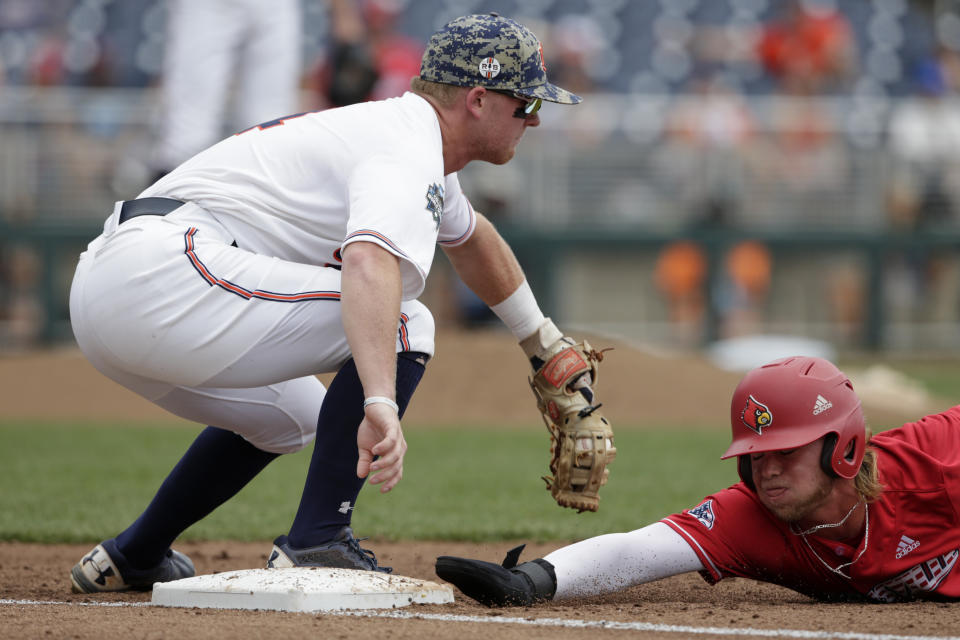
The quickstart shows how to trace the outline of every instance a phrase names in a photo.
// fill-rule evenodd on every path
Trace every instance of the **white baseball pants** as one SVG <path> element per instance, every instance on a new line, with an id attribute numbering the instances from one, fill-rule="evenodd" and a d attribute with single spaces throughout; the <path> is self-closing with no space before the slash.
<path id="1" fill-rule="evenodd" d="M 313 441 L 325 388 L 313 374 L 336 371 L 351 356 L 340 317 L 340 270 L 260 255 L 231 246 L 232 238 L 208 212 L 190 202 L 165 216 L 142 215 L 117 226 L 119 202 L 104 231 L 81 255 L 70 294 L 71 321 L 78 345 L 92 364 L 106 376 L 178 416 L 235 431 L 263 450 L 279 453 L 297 451 Z M 434 352 L 434 320 L 428 309 L 416 300 L 402 303 L 397 335 L 397 351 Z"/>

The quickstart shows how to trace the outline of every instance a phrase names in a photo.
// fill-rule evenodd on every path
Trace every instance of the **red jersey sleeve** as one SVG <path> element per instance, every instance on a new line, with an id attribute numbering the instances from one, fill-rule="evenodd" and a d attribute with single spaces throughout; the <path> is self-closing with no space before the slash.
<path id="1" fill-rule="evenodd" d="M 871 444 L 880 451 L 880 457 L 895 460 L 895 464 L 881 464 L 880 481 L 889 487 L 895 487 L 911 490 L 927 490 L 932 485 L 942 487 L 951 498 L 955 509 L 960 507 L 960 404 L 942 413 L 927 416 L 915 422 L 905 424 L 901 427 L 877 434 L 871 440 Z"/>
<path id="2" fill-rule="evenodd" d="M 880 433 L 874 436 L 873 442 L 882 443 L 888 438 L 894 438 L 912 445 L 946 465 L 960 465 L 960 404 L 942 413 L 927 416 L 915 422 L 905 424 L 901 427 Z"/>
<path id="3" fill-rule="evenodd" d="M 824 598 L 850 592 L 850 586 L 813 561 L 801 538 L 791 533 L 787 525 L 779 520 L 761 504 L 754 494 L 741 482 L 709 496 L 695 507 L 661 519 L 688 542 L 706 568 L 700 573 L 711 584 L 728 577 L 745 577 L 782 585 L 813 597 Z"/>
<path id="4" fill-rule="evenodd" d="M 747 489 L 743 483 L 739 483 L 709 496 L 697 506 L 667 517 L 662 520 L 684 538 L 699 556 L 705 568 L 705 576 L 711 583 L 726 577 L 737 576 L 757 578 L 760 567 L 778 564 L 777 558 L 782 557 L 787 548 L 782 529 L 773 517 L 759 502 L 753 493 Z"/>

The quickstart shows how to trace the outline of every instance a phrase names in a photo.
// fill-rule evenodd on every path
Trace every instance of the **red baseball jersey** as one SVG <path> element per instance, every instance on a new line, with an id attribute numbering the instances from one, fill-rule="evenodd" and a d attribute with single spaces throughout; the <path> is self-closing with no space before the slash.
<path id="1" fill-rule="evenodd" d="M 885 488 L 880 498 L 868 507 L 868 533 L 857 548 L 811 534 L 805 538 L 792 532 L 789 525 L 776 518 L 742 482 L 707 497 L 699 506 L 662 519 L 689 543 L 706 567 L 701 573 L 710 584 L 727 577 L 739 576 L 778 584 L 819 599 L 862 597 L 883 603 L 913 599 L 960 599 L 960 570 L 955 571 L 960 549 L 960 404 L 947 411 L 874 436 L 870 444 L 877 451 L 879 479 Z M 858 557 L 862 550 L 863 555 L 842 570 L 844 577 L 833 570 Z"/>

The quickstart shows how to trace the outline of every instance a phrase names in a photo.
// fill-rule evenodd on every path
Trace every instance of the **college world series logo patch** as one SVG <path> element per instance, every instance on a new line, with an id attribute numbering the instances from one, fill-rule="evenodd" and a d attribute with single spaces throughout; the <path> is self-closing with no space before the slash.
<path id="1" fill-rule="evenodd" d="M 715 520 L 715 515 L 712 507 L 713 499 L 707 499 L 695 508 L 687 510 L 688 513 L 693 516 L 704 526 L 709 530 L 713 527 Z"/>
<path id="2" fill-rule="evenodd" d="M 431 212 L 437 229 L 439 229 L 443 212 L 444 196 L 444 190 L 442 186 L 436 183 L 429 186 L 426 193 L 426 198 L 427 202 L 426 209 Z"/>

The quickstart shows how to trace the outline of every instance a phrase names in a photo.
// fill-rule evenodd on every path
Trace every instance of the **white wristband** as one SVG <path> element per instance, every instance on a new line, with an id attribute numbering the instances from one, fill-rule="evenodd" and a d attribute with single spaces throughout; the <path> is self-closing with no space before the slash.
<path id="1" fill-rule="evenodd" d="M 527 281 L 525 281 L 509 296 L 501 302 L 489 308 L 500 318 L 518 340 L 526 338 L 538 330 L 545 318 Z"/>
<path id="2" fill-rule="evenodd" d="M 399 407 L 397 403 L 390 398 L 383 396 L 372 396 L 365 399 L 363 403 L 363 407 L 364 409 L 371 404 L 380 403 L 386 404 L 390 406 L 399 414 Z"/>

